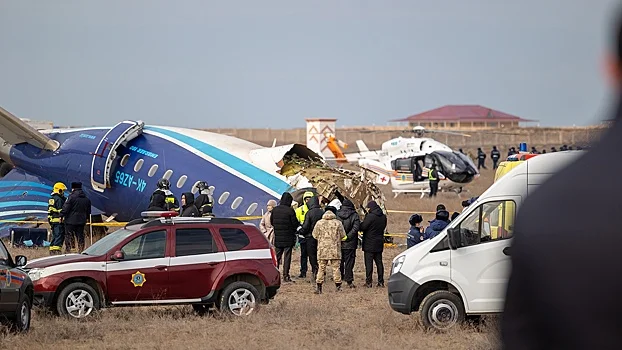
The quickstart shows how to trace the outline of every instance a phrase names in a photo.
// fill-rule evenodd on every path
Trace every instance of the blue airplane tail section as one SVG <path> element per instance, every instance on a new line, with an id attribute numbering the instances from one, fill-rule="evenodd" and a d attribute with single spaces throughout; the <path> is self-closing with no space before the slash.
<path id="1" fill-rule="evenodd" d="M 13 169 L 5 176 L 0 179 L 0 237 L 4 237 L 9 236 L 11 227 L 34 227 L 37 225 L 31 224 L 23 224 L 11 223 L 10 221 L 47 221 L 47 205 L 48 199 L 52 190 L 52 184 L 39 177 L 30 175 L 19 169 Z"/>
<path id="2" fill-rule="evenodd" d="M 48 200 L 52 191 L 53 184 L 40 177 L 31 175 L 20 169 L 13 169 L 5 176 L 0 179 L 0 239 L 9 236 L 12 227 L 32 228 L 37 226 L 36 224 L 20 223 L 15 223 L 11 221 L 26 221 L 43 222 L 47 221 L 47 212 Z M 94 215 L 101 213 L 93 208 L 91 213 Z"/>

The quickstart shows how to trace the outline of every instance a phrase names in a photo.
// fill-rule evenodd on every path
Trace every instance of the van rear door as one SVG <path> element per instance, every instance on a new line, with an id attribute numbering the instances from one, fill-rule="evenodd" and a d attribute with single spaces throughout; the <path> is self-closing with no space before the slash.
<path id="1" fill-rule="evenodd" d="M 491 313 L 503 311 L 506 284 L 511 265 L 509 249 L 513 233 L 516 210 L 520 204 L 521 196 L 508 196 L 501 198 L 492 198 L 488 201 L 479 204 L 477 209 L 471 212 L 458 226 L 466 239 L 466 245 L 451 251 L 451 280 L 460 289 L 463 294 L 467 313 Z"/>

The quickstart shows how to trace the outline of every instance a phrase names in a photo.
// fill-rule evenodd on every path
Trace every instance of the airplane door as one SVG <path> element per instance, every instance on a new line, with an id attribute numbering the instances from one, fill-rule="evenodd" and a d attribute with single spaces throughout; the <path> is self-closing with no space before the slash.
<path id="1" fill-rule="evenodd" d="M 106 188 L 110 188 L 110 173 L 112 165 L 117 155 L 116 151 L 119 146 L 127 143 L 141 134 L 145 123 L 141 121 L 124 121 L 119 123 L 105 134 L 98 146 L 93 156 L 91 174 L 91 184 L 94 190 L 102 193 Z"/>
<path id="2" fill-rule="evenodd" d="M 481 204 L 476 210 L 471 212 L 458 226 L 463 238 L 463 246 L 455 250 L 451 250 L 451 278 L 462 291 L 464 295 L 465 306 L 469 312 L 478 313 L 499 312 L 503 310 L 506 286 L 511 266 L 510 253 L 509 249 L 513 232 L 516 209 L 521 197 L 513 197 Z"/>

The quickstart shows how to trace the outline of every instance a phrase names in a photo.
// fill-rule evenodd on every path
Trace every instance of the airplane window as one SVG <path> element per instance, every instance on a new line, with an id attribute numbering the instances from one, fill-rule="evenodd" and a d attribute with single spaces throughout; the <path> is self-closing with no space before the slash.
<path id="1" fill-rule="evenodd" d="M 153 177 L 157 171 L 158 170 L 158 166 L 157 164 L 153 164 L 148 173 L 148 174 L 149 177 Z"/>
<path id="2" fill-rule="evenodd" d="M 229 192 L 223 192 L 218 201 L 218 202 L 220 205 L 224 204 L 227 200 L 230 194 Z"/>
<path id="3" fill-rule="evenodd" d="M 177 183 L 177 188 L 182 188 L 187 180 L 188 177 L 185 175 L 184 175 L 180 177 Z"/>
<path id="4" fill-rule="evenodd" d="M 164 179 L 170 180 L 171 176 L 173 175 L 173 171 L 169 169 L 170 170 L 167 170 L 163 176 Z"/>
<path id="5" fill-rule="evenodd" d="M 200 182 L 201 181 L 196 181 L 191 190 L 192 193 L 196 195 L 198 192 L 198 186 Z"/>
<path id="6" fill-rule="evenodd" d="M 215 187 L 216 186 L 209 186 L 209 193 L 212 194 L 214 193 Z"/>
<path id="7" fill-rule="evenodd" d="M 144 163 L 144 161 L 143 159 L 139 159 L 136 163 L 134 167 L 134 171 L 136 172 L 140 171 Z"/>
<path id="8" fill-rule="evenodd" d="M 129 160 L 130 156 L 131 155 L 127 154 L 123 156 L 121 160 L 120 165 L 123 167 L 125 167 L 125 164 L 126 166 Z"/>
<path id="9" fill-rule="evenodd" d="M 241 203 L 242 203 L 243 199 L 242 197 L 236 197 L 232 203 L 231 208 L 235 210 L 236 209 L 238 208 Z"/>
<path id="10" fill-rule="evenodd" d="M 252 203 L 248 208 L 246 212 L 246 215 L 252 215 L 255 211 L 257 209 L 258 205 L 257 203 Z"/>

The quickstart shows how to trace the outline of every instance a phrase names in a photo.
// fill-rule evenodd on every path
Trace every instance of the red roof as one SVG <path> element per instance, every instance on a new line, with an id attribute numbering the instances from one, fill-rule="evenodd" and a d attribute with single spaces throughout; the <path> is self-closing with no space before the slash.
<path id="1" fill-rule="evenodd" d="M 391 120 L 394 121 L 406 121 L 410 122 L 431 121 L 450 121 L 479 122 L 501 121 L 534 122 L 535 120 L 524 119 L 519 117 L 478 105 L 447 105 L 442 107 L 424 112 L 419 114 L 413 115 L 403 119 Z"/>

